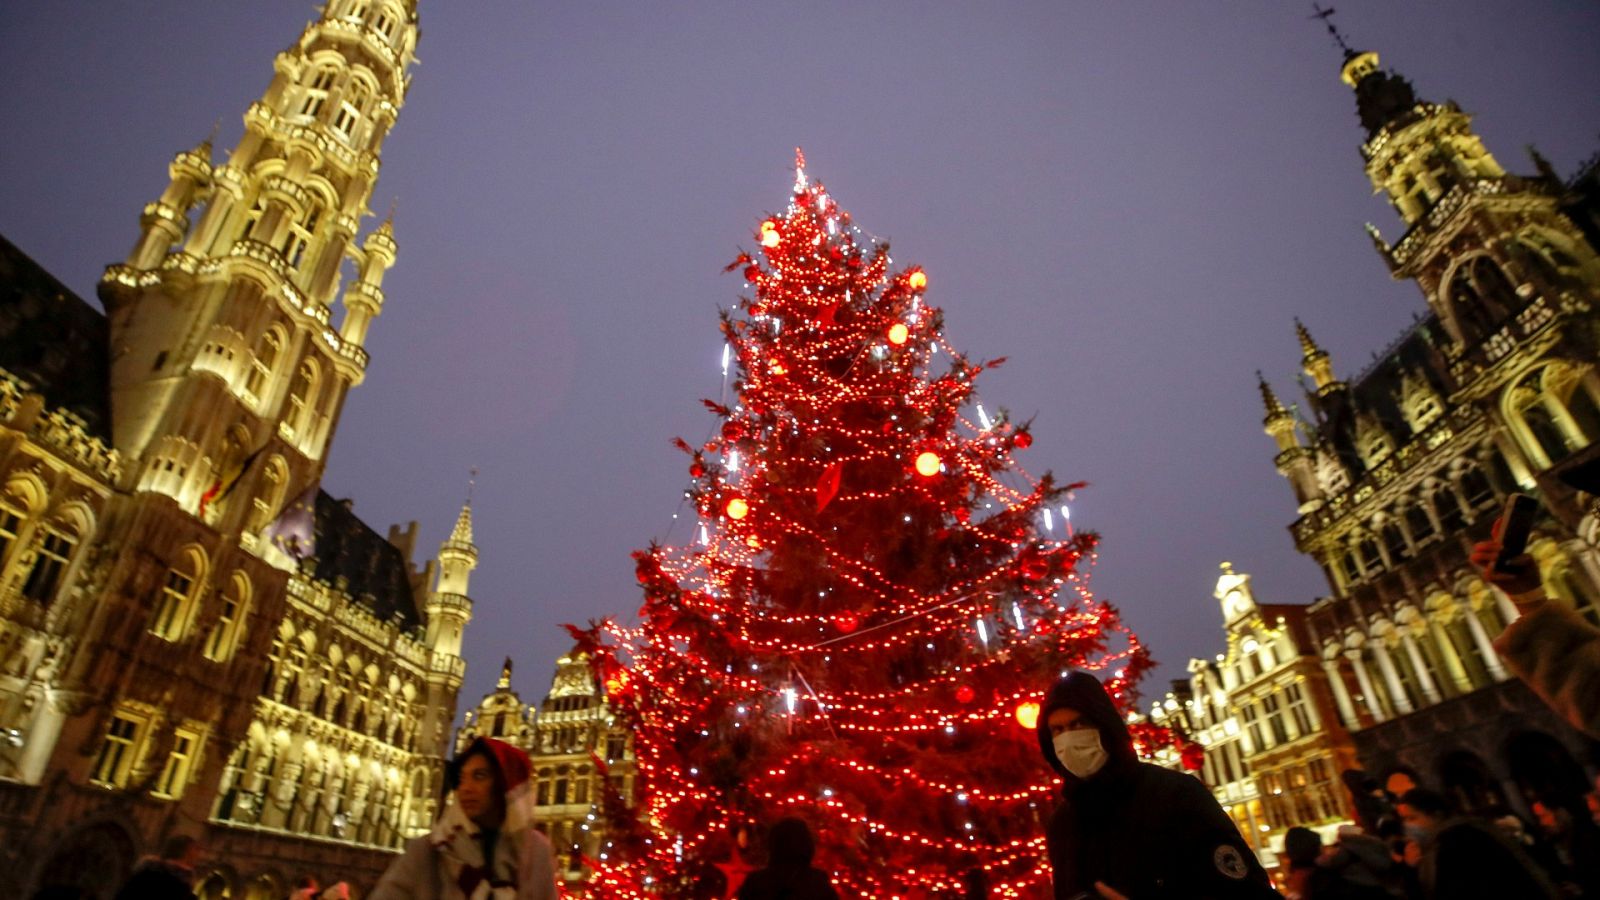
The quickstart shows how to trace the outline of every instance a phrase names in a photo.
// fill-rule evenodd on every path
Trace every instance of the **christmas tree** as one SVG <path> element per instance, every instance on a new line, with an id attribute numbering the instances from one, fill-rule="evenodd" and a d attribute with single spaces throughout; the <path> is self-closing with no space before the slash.
<path id="1" fill-rule="evenodd" d="M 799 153 L 788 211 L 759 223 L 757 257 L 742 253 L 733 263 L 750 290 L 720 323 L 736 366 L 733 400 L 706 403 L 721 421 L 701 447 L 677 442 L 691 457 L 687 495 L 699 515 L 687 547 L 653 546 L 634 555 L 645 599 L 638 628 L 606 620 L 581 632 L 617 712 L 634 733 L 639 775 L 634 805 L 608 802 L 609 841 L 592 881 L 602 897 L 724 896 L 745 857 L 759 860 L 766 826 L 785 816 L 801 816 L 818 839 L 818 861 L 846 897 L 960 896 L 969 870 L 982 869 L 994 896 L 1044 896 L 1050 885 L 1042 832 L 1058 788 L 1032 731 L 1043 690 L 1070 666 L 1097 670 L 1124 703 L 1150 660 L 1112 608 L 1089 595 L 1084 582 L 1096 535 L 1072 529 L 1066 504 L 1077 485 L 1025 474 L 1013 459 L 1033 442 L 1028 426 L 976 402 L 973 378 L 1002 361 L 973 363 L 945 343 L 942 312 L 925 301 L 929 278 L 919 267 L 894 270 L 886 243 L 866 238 L 820 183 L 808 179 Z"/>

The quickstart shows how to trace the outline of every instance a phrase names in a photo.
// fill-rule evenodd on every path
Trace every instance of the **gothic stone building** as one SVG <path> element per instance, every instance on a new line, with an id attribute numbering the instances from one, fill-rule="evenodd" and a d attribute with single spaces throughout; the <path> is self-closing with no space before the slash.
<path id="1" fill-rule="evenodd" d="M 278 899 L 299 871 L 370 885 L 406 836 L 421 832 L 432 818 L 463 668 L 460 650 L 476 553 L 466 508 L 434 563 L 412 565 L 416 526 L 380 535 L 317 486 L 347 392 L 364 378 L 367 329 L 384 304 L 383 277 L 397 256 L 389 222 L 356 241 L 379 168 L 379 150 L 404 100 L 418 33 L 414 0 L 333 0 L 276 61 L 270 86 L 245 113 L 245 135 L 224 161 L 214 161 L 209 142 L 175 157 L 165 192 L 143 209 L 135 247 L 100 281 L 102 316 L 8 243 L 0 243 L 0 897 L 28 897 L 52 889 L 106 899 L 137 859 L 174 833 L 199 835 L 220 863 L 202 886 L 202 895 Z M 358 274 L 341 288 L 341 265 L 348 259 Z"/>
<path id="2" fill-rule="evenodd" d="M 1376 250 L 1395 278 L 1416 282 L 1429 311 L 1358 376 L 1339 381 L 1329 356 L 1299 325 L 1310 417 L 1287 410 L 1264 379 L 1265 428 L 1278 444 L 1276 464 L 1294 491 L 1300 517 L 1290 527 L 1298 549 L 1322 566 L 1332 593 L 1311 606 L 1308 619 L 1344 726 L 1351 731 L 1363 766 L 1397 790 L 1417 781 L 1445 789 L 1470 810 L 1508 802 L 1515 808 L 1549 792 L 1581 791 L 1596 762 L 1586 741 L 1558 719 L 1504 669 L 1489 643 L 1516 614 L 1505 596 L 1482 581 L 1467 562 L 1471 546 L 1486 536 L 1509 491 L 1532 493 L 1543 507 L 1530 548 L 1554 597 L 1600 622 L 1600 560 L 1592 533 L 1580 533 L 1578 498 L 1555 476 L 1593 456 L 1600 441 L 1600 374 L 1596 370 L 1600 285 L 1594 164 L 1567 183 L 1534 153 L 1535 176 L 1509 175 L 1481 142 L 1461 108 L 1419 99 L 1407 79 L 1380 69 L 1377 54 L 1350 52 L 1341 77 L 1356 93 L 1366 174 L 1399 213 L 1406 232 L 1391 244 L 1369 226 Z"/>
<path id="3" fill-rule="evenodd" d="M 606 808 L 608 793 L 613 802 L 630 802 L 636 773 L 632 744 L 626 730 L 618 726 L 608 707 L 603 686 L 596 685 L 586 653 L 576 650 L 558 660 L 550 689 L 540 705 L 525 707 L 510 684 L 512 664 L 507 658 L 495 691 L 484 697 L 476 710 L 468 710 L 456 740 L 457 753 L 478 736 L 497 738 L 519 746 L 531 755 L 535 775 L 536 823 L 552 840 L 567 888 L 580 893 L 590 872 L 584 860 L 601 858 L 606 851 Z"/>

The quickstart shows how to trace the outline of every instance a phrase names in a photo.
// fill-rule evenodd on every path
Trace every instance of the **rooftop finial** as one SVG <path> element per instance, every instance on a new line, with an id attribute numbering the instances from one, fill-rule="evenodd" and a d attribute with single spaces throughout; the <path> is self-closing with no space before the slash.
<path id="1" fill-rule="evenodd" d="M 475 465 L 469 469 L 469 481 L 465 505 L 470 507 L 474 495 L 476 478 L 479 471 Z"/>
<path id="2" fill-rule="evenodd" d="M 1264 406 L 1269 418 L 1286 414 L 1287 412 L 1260 370 L 1256 372 Z"/>
<path id="3" fill-rule="evenodd" d="M 1323 353 L 1322 349 L 1317 344 L 1304 324 L 1295 316 L 1294 323 L 1304 358 L 1309 359 Z"/>
<path id="4" fill-rule="evenodd" d="M 1343 51 L 1346 57 L 1357 55 L 1342 33 L 1332 21 L 1332 17 L 1336 11 L 1333 7 L 1325 8 L 1314 2 L 1312 5 L 1315 12 L 1310 18 L 1322 21 L 1336 45 Z"/>
<path id="5" fill-rule="evenodd" d="M 501 673 L 497 683 L 497 687 L 502 690 L 509 689 L 513 666 L 512 660 L 508 655 L 504 661 Z"/>

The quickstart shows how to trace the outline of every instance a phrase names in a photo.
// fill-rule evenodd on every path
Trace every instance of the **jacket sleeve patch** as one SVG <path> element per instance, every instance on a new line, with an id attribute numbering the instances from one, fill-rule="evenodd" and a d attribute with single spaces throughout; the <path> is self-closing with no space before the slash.
<path id="1" fill-rule="evenodd" d="M 1242 880 L 1248 875 L 1248 867 L 1240 851 L 1234 846 L 1230 844 L 1222 844 L 1217 847 L 1213 854 L 1213 863 L 1218 872 L 1231 879 Z"/>

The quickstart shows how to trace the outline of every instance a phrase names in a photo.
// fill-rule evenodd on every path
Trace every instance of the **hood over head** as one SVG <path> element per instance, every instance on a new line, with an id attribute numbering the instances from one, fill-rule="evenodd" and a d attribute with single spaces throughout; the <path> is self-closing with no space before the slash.
<path id="1" fill-rule="evenodd" d="M 531 760 L 523 750 L 509 743 L 491 738 L 477 737 L 447 764 L 445 772 L 445 787 L 451 792 L 459 785 L 462 768 L 469 757 L 479 753 L 486 754 L 493 763 L 497 773 L 497 788 L 502 791 L 505 810 L 504 830 L 514 830 L 532 826 L 533 804 L 531 775 L 532 771 Z"/>
<path id="2" fill-rule="evenodd" d="M 1038 742 L 1046 761 L 1071 787 L 1084 781 L 1069 773 L 1055 752 L 1054 743 L 1048 727 L 1048 717 L 1052 711 L 1063 708 L 1076 710 L 1096 727 L 1108 757 L 1106 765 L 1091 778 L 1113 771 L 1123 771 L 1137 763 L 1132 737 L 1123 718 L 1098 678 L 1085 671 L 1075 670 L 1053 684 L 1042 704 L 1036 726 Z"/>
<path id="3" fill-rule="evenodd" d="M 814 839 L 806 823 L 802 819 L 790 817 L 780 820 L 772 826 L 768 836 L 768 867 L 805 868 L 810 867 L 815 851 Z"/>

